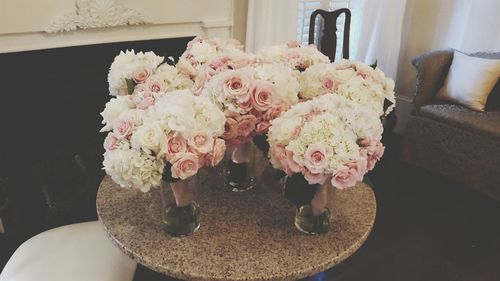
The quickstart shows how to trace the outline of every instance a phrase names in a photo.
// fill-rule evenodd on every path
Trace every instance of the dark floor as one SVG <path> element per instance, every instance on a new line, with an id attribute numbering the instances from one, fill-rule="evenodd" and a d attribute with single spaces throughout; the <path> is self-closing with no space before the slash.
<path id="1" fill-rule="evenodd" d="M 350 258 L 325 273 L 325 280 L 346 281 L 390 281 L 394 280 L 415 281 L 500 281 L 500 204 L 476 192 L 460 186 L 438 176 L 403 164 L 398 161 L 398 155 L 400 140 L 396 140 L 388 149 L 383 160 L 370 175 L 377 198 L 377 216 L 374 228 L 366 243 Z M 166 281 L 177 280 L 162 276 L 139 266 L 134 281 Z M 0 255 L 11 255 L 11 250 L 0 249 Z"/>

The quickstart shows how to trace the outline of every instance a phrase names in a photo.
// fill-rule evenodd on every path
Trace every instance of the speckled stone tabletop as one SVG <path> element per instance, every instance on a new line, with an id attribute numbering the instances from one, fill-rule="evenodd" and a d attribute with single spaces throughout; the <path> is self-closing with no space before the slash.
<path id="1" fill-rule="evenodd" d="M 223 188 L 223 183 L 216 170 L 200 172 L 198 191 L 196 197 L 201 209 L 201 228 L 191 236 L 179 238 L 171 237 L 162 230 L 160 222 L 160 198 L 158 188 L 146 194 L 132 189 L 122 189 L 107 176 L 102 182 L 97 195 L 97 209 L 99 217 L 110 237 L 123 252 L 150 269 L 177 278 L 188 280 L 294 280 L 313 275 L 332 267 L 350 256 L 361 246 L 368 236 L 375 220 L 376 208 L 375 196 L 370 187 L 361 183 L 352 189 L 331 191 L 332 229 L 325 235 L 308 236 L 298 231 L 294 226 L 295 208 L 286 201 L 278 182 L 267 176 L 271 172 L 266 169 L 263 173 L 264 180 L 254 189 L 243 193 L 230 192 Z"/>

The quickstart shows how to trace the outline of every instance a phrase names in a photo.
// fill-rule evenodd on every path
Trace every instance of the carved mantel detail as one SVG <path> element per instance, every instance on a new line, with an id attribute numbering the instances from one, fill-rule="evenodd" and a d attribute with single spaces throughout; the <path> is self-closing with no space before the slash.
<path id="1" fill-rule="evenodd" d="M 52 33 L 68 31 L 73 31 L 79 29 L 99 28 L 128 25 L 136 25 L 150 23 L 151 21 L 146 18 L 143 14 L 133 9 L 124 6 L 117 0 L 77 0 L 75 4 L 76 8 L 73 12 L 66 14 L 52 22 L 49 26 L 44 29 L 45 32 Z"/>

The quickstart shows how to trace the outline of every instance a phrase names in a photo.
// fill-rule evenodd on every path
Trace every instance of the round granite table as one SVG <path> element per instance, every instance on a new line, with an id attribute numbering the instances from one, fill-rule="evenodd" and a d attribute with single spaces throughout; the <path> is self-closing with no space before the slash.
<path id="1" fill-rule="evenodd" d="M 354 253 L 363 243 L 371 231 L 374 222 L 376 210 L 375 196 L 370 187 L 362 183 L 351 189 L 331 191 L 332 229 L 325 235 L 308 236 L 298 231 L 294 226 L 295 208 L 287 202 L 278 183 L 270 178 L 252 190 L 241 193 L 231 192 L 222 188 L 222 181 L 216 170 L 200 174 L 197 200 L 201 209 L 201 228 L 191 236 L 179 238 L 169 236 L 162 229 L 160 223 L 160 198 L 158 189 L 154 189 L 147 193 L 134 190 L 121 188 L 107 176 L 101 183 L 97 198 L 97 208 L 99 217 L 110 237 L 122 251 L 143 265 L 155 271 L 177 278 L 188 280 L 297 280 L 326 270 L 339 263 Z"/>

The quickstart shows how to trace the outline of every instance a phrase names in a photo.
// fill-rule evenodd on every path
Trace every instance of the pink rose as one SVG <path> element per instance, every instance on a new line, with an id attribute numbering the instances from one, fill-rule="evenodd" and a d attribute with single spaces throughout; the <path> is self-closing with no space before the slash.
<path id="1" fill-rule="evenodd" d="M 301 43 L 295 40 L 293 40 L 288 42 L 287 43 L 287 47 L 289 48 L 293 48 L 300 47 L 301 45 Z"/>
<path id="2" fill-rule="evenodd" d="M 222 137 L 227 140 L 233 139 L 237 137 L 237 128 L 238 126 L 237 115 L 234 114 L 228 111 L 225 112 L 226 118 L 224 135 L 223 133 Z"/>
<path id="3" fill-rule="evenodd" d="M 113 129 L 114 135 L 118 140 L 127 139 L 131 136 L 135 126 L 134 125 L 133 121 L 129 118 L 120 118 L 116 120 L 115 120 L 113 124 Z"/>
<path id="4" fill-rule="evenodd" d="M 147 97 L 143 97 L 141 101 L 141 102 L 136 104 L 136 108 L 139 109 L 145 110 L 146 109 L 153 105 L 154 105 L 155 101 L 153 97 L 151 96 Z"/>
<path id="5" fill-rule="evenodd" d="M 290 49 L 286 54 L 286 58 L 290 60 L 298 60 L 301 56 L 301 55 L 298 50 L 294 49 Z"/>
<path id="6" fill-rule="evenodd" d="M 252 89 L 251 90 L 251 100 L 254 108 L 259 111 L 263 112 L 271 108 L 275 102 L 277 95 L 276 91 L 277 91 L 276 87 L 271 83 L 267 81 L 260 80 L 256 80 Z"/>
<path id="7" fill-rule="evenodd" d="M 253 80 L 253 79 L 246 71 L 242 70 L 235 70 L 233 71 L 228 71 L 227 74 L 222 81 L 223 85 L 223 90 L 226 96 L 239 102 L 247 102 L 250 98 L 250 90 Z"/>
<path id="8" fill-rule="evenodd" d="M 182 153 L 177 157 L 175 158 L 171 168 L 172 177 L 176 178 L 185 179 L 190 177 L 196 174 L 199 168 L 199 160 L 197 155 L 192 153 L 186 152 L 188 153 Z"/>
<path id="9" fill-rule="evenodd" d="M 253 108 L 252 107 L 252 103 L 250 99 L 244 102 L 237 102 L 238 106 L 246 112 L 250 112 Z"/>
<path id="10" fill-rule="evenodd" d="M 145 84 L 148 88 L 151 91 L 155 93 L 161 92 L 165 91 L 165 82 L 159 77 L 155 75 L 151 75 L 146 81 Z"/>
<path id="11" fill-rule="evenodd" d="M 224 154 L 226 149 L 226 146 L 224 140 L 220 139 L 216 139 L 215 144 L 212 151 L 208 154 L 207 155 L 207 161 L 206 161 L 208 165 L 213 167 L 217 165 L 224 158 Z"/>
<path id="12" fill-rule="evenodd" d="M 329 92 L 330 92 L 334 91 L 336 87 L 336 83 L 335 82 L 332 78 L 326 77 L 323 80 L 322 85 L 323 89 Z"/>
<path id="13" fill-rule="evenodd" d="M 118 137 L 117 139 L 111 131 L 107 136 L 104 141 L 104 148 L 107 150 L 112 150 L 116 148 L 116 147 L 119 142 Z"/>
<path id="14" fill-rule="evenodd" d="M 206 70 L 200 71 L 199 75 L 195 78 L 193 86 L 191 89 L 192 92 L 196 95 L 200 95 L 202 91 L 205 84 L 211 76 L 210 75 L 208 69 L 204 69 Z"/>
<path id="15" fill-rule="evenodd" d="M 154 100 L 153 93 L 148 89 L 144 89 L 144 87 L 139 87 L 141 88 L 139 89 L 134 90 L 134 93 L 130 96 L 130 100 L 135 104 L 137 109 L 141 109 L 144 110 L 148 108 L 155 103 L 155 98 Z M 139 85 L 143 86 L 144 84 Z"/>
<path id="16" fill-rule="evenodd" d="M 193 58 L 191 58 L 190 57 L 189 62 L 194 68 L 197 68 L 200 64 L 200 63 L 197 59 Z"/>
<path id="17" fill-rule="evenodd" d="M 361 157 L 356 160 L 349 163 L 341 167 L 335 171 L 331 180 L 331 184 L 335 187 L 339 189 L 343 189 L 354 186 L 357 182 L 362 180 L 364 175 L 366 172 L 366 159 Z"/>
<path id="18" fill-rule="evenodd" d="M 227 65 L 229 69 L 237 69 L 242 68 L 250 64 L 250 62 L 248 58 L 243 56 L 234 56 L 236 57 L 232 57 L 227 63 Z"/>
<path id="19" fill-rule="evenodd" d="M 263 114 L 262 119 L 257 125 L 257 133 L 261 134 L 262 133 L 267 133 L 268 130 L 271 125 L 271 121 L 275 119 L 280 116 L 282 112 L 287 110 L 289 106 L 281 105 L 279 106 L 275 106 L 268 110 Z M 300 130 L 300 126 L 298 129 Z"/>
<path id="20" fill-rule="evenodd" d="M 151 93 L 150 89 L 144 84 L 139 84 L 134 87 L 133 95 L 134 94 L 140 94 Z"/>
<path id="21" fill-rule="evenodd" d="M 306 151 L 305 160 L 305 165 L 308 170 L 313 173 L 322 173 L 328 165 L 328 158 L 332 152 L 332 148 L 327 146 L 323 144 L 317 143 L 319 144 L 313 144 L 309 145 Z"/>
<path id="22" fill-rule="evenodd" d="M 186 141 L 182 136 L 178 135 L 172 135 L 167 138 L 166 146 L 166 150 L 165 152 L 167 160 L 174 158 L 178 153 L 183 153 L 187 152 L 187 145 Z"/>
<path id="23" fill-rule="evenodd" d="M 256 133 L 258 134 L 262 134 L 267 133 L 268 130 L 271 125 L 271 122 L 268 120 L 262 120 L 257 124 L 256 129 Z"/>
<path id="24" fill-rule="evenodd" d="M 280 116 L 282 112 L 288 110 L 289 106 L 284 105 L 282 104 L 283 105 L 273 107 L 264 114 L 264 119 L 269 120 L 273 120 Z"/>
<path id="25" fill-rule="evenodd" d="M 308 181 L 309 184 L 323 184 L 327 178 L 327 177 L 325 174 L 321 173 L 311 173 L 310 171 L 306 171 L 304 174 L 304 178 Z"/>
<path id="26" fill-rule="evenodd" d="M 132 77 L 133 81 L 137 83 L 137 84 L 141 84 L 145 82 L 147 78 L 151 75 L 151 71 L 148 69 L 137 69 L 132 73 Z"/>
<path id="27" fill-rule="evenodd" d="M 225 56 L 221 57 L 217 57 L 209 61 L 208 66 L 209 64 L 209 67 L 217 72 L 220 72 L 229 69 L 228 63 L 230 59 L 229 57 Z"/>
<path id="28" fill-rule="evenodd" d="M 238 120 L 237 131 L 237 135 L 240 137 L 248 137 L 255 129 L 257 121 L 256 117 L 252 115 L 244 115 Z"/>
<path id="29" fill-rule="evenodd" d="M 201 154 L 205 154 L 210 152 L 213 148 L 214 144 L 214 138 L 206 132 L 200 131 L 196 132 L 194 132 L 187 140 L 188 144 L 190 147 L 192 149 L 196 152 Z"/>
<path id="30" fill-rule="evenodd" d="M 193 66 L 189 60 L 184 58 L 181 58 L 176 66 L 177 70 L 182 74 L 187 75 L 192 79 L 197 76 L 198 72 L 196 68 L 194 67 Z"/>
<path id="31" fill-rule="evenodd" d="M 360 144 L 362 147 L 363 152 L 361 152 L 366 154 L 367 164 L 367 170 L 370 171 L 374 168 L 376 163 L 380 160 L 384 153 L 385 149 L 385 148 L 382 143 L 378 140 L 373 140 L 369 138 L 368 138 L 361 140 Z"/>

